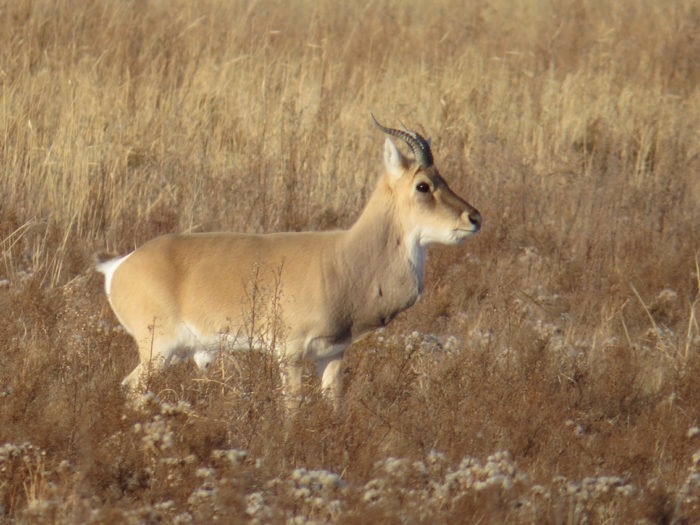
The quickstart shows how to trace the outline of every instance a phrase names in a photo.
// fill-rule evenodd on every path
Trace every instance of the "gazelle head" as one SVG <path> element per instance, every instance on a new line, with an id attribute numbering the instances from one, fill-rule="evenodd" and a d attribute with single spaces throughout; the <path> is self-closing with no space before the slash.
<path id="1" fill-rule="evenodd" d="M 372 115 L 375 125 L 386 134 L 400 139 L 409 146 L 415 157 L 412 162 L 403 155 L 391 138 L 387 137 L 385 145 L 384 158 L 386 181 L 393 195 L 393 201 L 401 221 L 404 232 L 421 246 L 436 243 L 452 245 L 461 243 L 469 236 L 477 233 L 480 229 L 482 220 L 480 212 L 452 191 L 433 163 L 433 158 L 429 142 L 416 132 L 404 129 L 400 130 L 384 127 Z"/>

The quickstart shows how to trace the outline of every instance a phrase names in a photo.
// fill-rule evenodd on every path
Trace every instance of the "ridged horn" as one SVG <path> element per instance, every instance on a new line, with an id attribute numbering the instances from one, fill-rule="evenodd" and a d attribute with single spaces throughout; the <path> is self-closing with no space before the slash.
<path id="1" fill-rule="evenodd" d="M 433 166 L 433 158 L 430 146 L 426 140 L 417 132 L 406 129 L 403 131 L 391 128 L 387 128 L 378 122 L 372 113 L 370 113 L 372 120 L 377 127 L 386 134 L 396 137 L 402 140 L 411 148 L 416 160 L 422 167 L 427 168 Z"/>

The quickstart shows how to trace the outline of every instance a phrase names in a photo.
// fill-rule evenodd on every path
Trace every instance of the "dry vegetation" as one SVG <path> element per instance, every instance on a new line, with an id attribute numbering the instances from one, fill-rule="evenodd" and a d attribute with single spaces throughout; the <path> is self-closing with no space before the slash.
<path id="1" fill-rule="evenodd" d="M 700 518 L 700 8 L 696 0 L 371 1 L 367 2 L 20 0 L 0 5 L 0 522 L 73 523 L 337 522 L 342 523 L 697 523 Z M 482 211 L 486 222 L 482 234 L 463 247 L 432 250 L 425 297 L 389 327 L 353 348 L 346 362 L 346 412 L 334 415 L 310 378 L 303 411 L 285 424 L 275 360 L 265 353 L 229 355 L 204 379 L 184 365 L 156 378 L 142 409 L 128 408 L 118 382 L 136 363 L 135 345 L 116 325 L 90 261 L 94 252 L 124 253 L 157 234 L 173 231 L 319 229 L 350 226 L 379 173 L 383 137 L 369 123 L 370 109 L 390 125 L 402 120 L 433 137 L 436 162 L 454 188 Z"/>

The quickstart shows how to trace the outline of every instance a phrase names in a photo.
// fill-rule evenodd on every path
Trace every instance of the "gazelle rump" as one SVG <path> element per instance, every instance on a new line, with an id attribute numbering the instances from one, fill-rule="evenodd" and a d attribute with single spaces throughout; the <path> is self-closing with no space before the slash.
<path id="1" fill-rule="evenodd" d="M 433 243 L 458 244 L 479 231 L 482 222 L 479 212 L 451 190 L 434 165 L 429 143 L 416 132 L 386 128 L 373 120 L 387 136 L 384 149 L 384 171 L 364 210 L 351 228 L 337 231 L 258 234 L 225 233 L 169 234 L 151 240 L 128 255 L 98 264 L 98 270 L 105 274 L 105 292 L 118 319 L 136 341 L 141 363 L 122 381 L 131 391 L 137 388 L 151 367 L 162 367 L 176 357 L 193 356 L 199 367 L 206 367 L 219 348 L 249 348 L 256 335 L 250 333 L 251 308 L 280 325 L 282 336 L 276 343 L 289 405 L 296 406 L 301 392 L 303 359 L 315 360 L 323 389 L 338 405 L 341 400 L 341 365 L 344 352 L 353 340 L 390 322 L 398 313 L 413 305 L 423 290 L 426 245 Z M 390 137 L 398 138 L 412 149 L 414 160 L 405 157 Z M 261 304 L 251 304 L 251 286 L 263 291 Z"/>

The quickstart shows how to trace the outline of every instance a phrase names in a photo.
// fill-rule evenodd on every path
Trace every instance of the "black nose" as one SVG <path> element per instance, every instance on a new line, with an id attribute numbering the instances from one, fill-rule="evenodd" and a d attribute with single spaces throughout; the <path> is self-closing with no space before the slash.
<path id="1" fill-rule="evenodd" d="M 480 229 L 482 223 L 482 219 L 481 215 L 478 210 L 474 209 L 473 209 L 469 211 L 468 217 L 470 222 L 476 229 Z"/>

